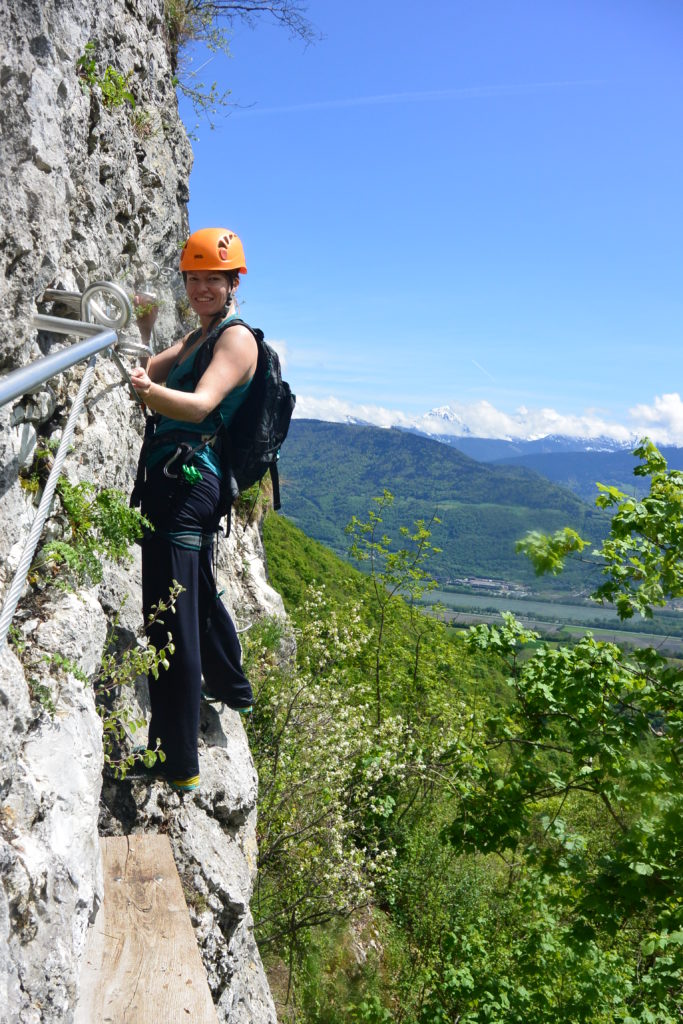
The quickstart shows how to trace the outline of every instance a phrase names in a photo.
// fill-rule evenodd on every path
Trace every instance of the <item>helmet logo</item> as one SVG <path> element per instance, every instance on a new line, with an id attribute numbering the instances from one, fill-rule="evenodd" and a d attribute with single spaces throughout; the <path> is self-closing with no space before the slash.
<path id="1" fill-rule="evenodd" d="M 217 251 L 219 259 L 223 262 L 227 262 L 229 259 L 229 249 L 233 236 L 231 232 L 227 232 L 217 241 Z"/>

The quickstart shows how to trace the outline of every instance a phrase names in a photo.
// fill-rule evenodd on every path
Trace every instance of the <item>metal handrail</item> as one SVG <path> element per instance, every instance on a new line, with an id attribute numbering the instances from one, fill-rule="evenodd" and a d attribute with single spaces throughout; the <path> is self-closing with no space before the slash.
<path id="1" fill-rule="evenodd" d="M 53 377 L 80 362 L 116 344 L 117 336 L 113 329 L 54 317 L 35 315 L 32 320 L 32 326 L 41 329 L 49 328 L 82 335 L 87 339 L 50 354 L 24 367 L 19 368 L 0 378 L 0 408 L 17 397 L 30 393 Z M 52 321 L 60 325 L 58 328 Z"/>
<path id="2" fill-rule="evenodd" d="M 50 512 L 55 490 L 83 404 L 94 375 L 97 354 L 106 349 L 110 350 L 124 378 L 130 379 L 114 349 L 118 342 L 116 330 L 125 328 L 132 314 L 132 306 L 123 289 L 109 282 L 95 282 L 81 296 L 82 321 L 76 321 L 35 313 L 31 320 L 31 327 L 67 334 L 75 334 L 86 339 L 42 358 L 27 366 L 13 371 L 0 379 L 0 408 L 12 400 L 35 389 L 48 380 L 85 359 L 89 361 L 73 406 L 64 428 L 53 466 L 47 481 L 12 582 L 6 596 L 0 615 L 0 650 L 5 645 L 12 619 L 21 595 L 40 536 Z M 115 302 L 119 307 L 116 317 L 110 316 L 110 302 L 104 310 L 93 299 L 98 292 L 107 292 L 114 295 Z M 100 318 L 100 325 L 87 322 L 92 311 Z"/>

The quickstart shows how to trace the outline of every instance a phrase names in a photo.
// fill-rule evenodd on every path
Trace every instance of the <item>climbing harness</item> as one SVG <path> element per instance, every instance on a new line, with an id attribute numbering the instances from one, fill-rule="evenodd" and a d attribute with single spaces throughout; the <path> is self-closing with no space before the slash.
<path id="1" fill-rule="evenodd" d="M 193 446 L 186 442 L 184 442 L 177 446 L 175 453 L 164 463 L 163 473 L 168 479 L 178 479 L 181 472 L 187 482 L 194 483 L 203 478 L 201 474 L 195 467 L 188 466 L 188 460 L 194 452 Z M 178 472 L 171 472 L 171 468 L 179 459 Z M 194 473 L 190 474 L 191 469 Z"/>

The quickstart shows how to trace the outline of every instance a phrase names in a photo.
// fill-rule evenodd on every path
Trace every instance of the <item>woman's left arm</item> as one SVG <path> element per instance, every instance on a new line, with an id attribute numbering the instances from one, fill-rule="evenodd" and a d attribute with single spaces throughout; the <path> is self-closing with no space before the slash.
<path id="1" fill-rule="evenodd" d="M 131 372 L 131 382 L 147 407 L 172 419 L 186 422 L 199 423 L 236 387 L 247 382 L 253 375 L 256 367 L 258 352 L 254 337 L 248 329 L 238 324 L 223 331 L 216 343 L 211 361 L 192 393 L 183 392 L 154 383 L 140 366 Z"/>

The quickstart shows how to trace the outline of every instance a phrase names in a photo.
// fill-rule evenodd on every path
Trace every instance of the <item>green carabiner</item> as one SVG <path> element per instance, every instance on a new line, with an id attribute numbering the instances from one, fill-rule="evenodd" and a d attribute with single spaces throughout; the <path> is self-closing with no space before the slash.
<path id="1" fill-rule="evenodd" d="M 202 474 L 195 466 L 183 465 L 181 470 L 186 481 L 191 484 L 194 484 L 203 479 Z"/>

